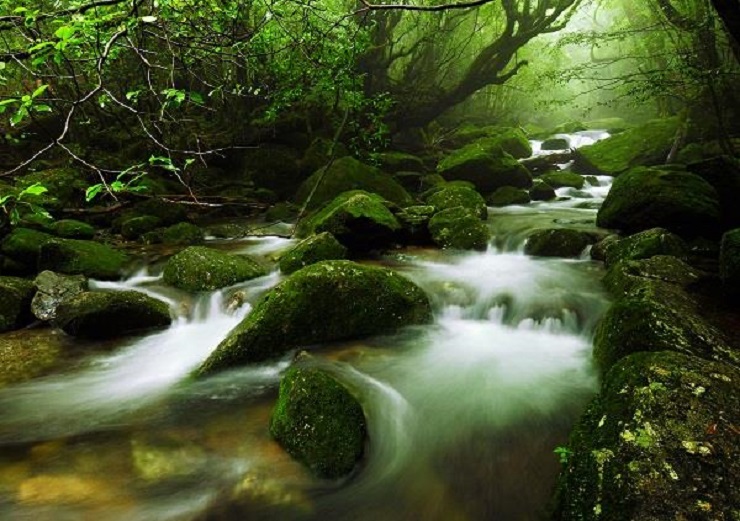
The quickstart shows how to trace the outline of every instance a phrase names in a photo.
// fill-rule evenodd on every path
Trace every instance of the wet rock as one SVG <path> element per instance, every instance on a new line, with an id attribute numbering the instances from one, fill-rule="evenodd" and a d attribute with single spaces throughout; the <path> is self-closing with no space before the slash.
<path id="1" fill-rule="evenodd" d="M 534 175 L 540 175 L 547 172 L 559 169 L 561 164 L 562 165 L 566 164 L 573 160 L 573 151 L 568 151 L 568 152 L 548 154 L 522 160 L 521 163 Z"/>
<path id="2" fill-rule="evenodd" d="M 180 289 L 193 292 L 202 291 L 211 291 L 232 285 L 265 275 L 265 269 L 250 257 L 242 255 L 233 255 L 209 248 L 200 246 L 191 246 L 171 257 L 165 266 L 163 273 L 163 279 L 165 283 Z"/>
<path id="3" fill-rule="evenodd" d="M 44 244 L 55 238 L 50 234 L 26 228 L 14 228 L 12 232 L 3 239 L 0 249 L 4 255 L 15 261 L 34 268 L 37 266 L 38 262 L 39 251 Z"/>
<path id="4" fill-rule="evenodd" d="M 458 206 L 438 212 L 430 219 L 428 227 L 434 243 L 443 248 L 467 250 L 486 250 L 490 238 L 490 232 L 487 226 L 482 222 L 478 216 L 472 213 L 468 209 Z"/>
<path id="5" fill-rule="evenodd" d="M 361 405 L 343 385 L 327 372 L 317 368 L 292 367 L 286 372 L 281 381 L 279 397 L 270 422 L 270 433 L 293 457 L 305 465 L 319 477 L 333 479 L 342 477 L 351 472 L 362 457 L 367 433 L 366 423 Z"/>
<path id="6" fill-rule="evenodd" d="M 175 203 L 156 198 L 153 198 L 137 204 L 132 208 L 131 212 L 136 215 L 143 216 L 145 215 L 157 217 L 160 221 L 160 226 L 170 226 L 181 222 L 188 221 L 189 219 L 185 206 Z"/>
<path id="7" fill-rule="evenodd" d="M 291 203 L 281 202 L 270 207 L 265 213 L 265 222 L 275 222 L 279 221 L 284 222 L 293 222 L 301 209 Z"/>
<path id="8" fill-rule="evenodd" d="M 702 161 L 692 163 L 686 166 L 686 170 L 700 177 L 712 186 L 717 192 L 720 204 L 721 217 L 724 229 L 740 227 L 740 207 L 737 203 L 737 195 L 740 191 L 740 160 L 725 156 L 719 156 Z"/>
<path id="9" fill-rule="evenodd" d="M 513 157 L 505 152 L 497 151 L 491 152 L 476 142 L 461 149 L 454 151 L 438 164 L 437 171 L 447 181 L 463 180 L 473 183 L 478 191 L 485 193 L 493 192 L 503 186 L 512 186 L 520 188 L 529 188 L 532 184 L 532 179 L 528 170 Z"/>
<path id="10" fill-rule="evenodd" d="M 232 367 L 277 357 L 296 347 L 390 332 L 400 327 L 429 322 L 431 318 L 431 307 L 428 299 L 421 289 L 407 279 L 391 270 L 360 265 L 349 261 L 323 261 L 299 270 L 264 295 L 255 305 L 253 310 L 227 337 L 197 371 L 200 376 Z"/>
<path id="11" fill-rule="evenodd" d="M 576 159 L 572 168 L 576 172 L 582 174 L 607 175 L 618 176 L 634 167 L 659 165 L 664 163 L 671 149 L 679 123 L 678 117 L 651 121 L 641 126 L 632 128 L 591 145 L 580 148 L 575 153 Z"/>
<path id="12" fill-rule="evenodd" d="M 436 207 L 429 205 L 408 206 L 395 215 L 402 227 L 402 239 L 404 243 L 423 244 L 427 244 L 431 242 L 431 236 L 428 229 L 428 223 L 437 211 Z"/>
<path id="13" fill-rule="evenodd" d="M 740 422 L 740 410 L 735 406 L 740 400 L 740 371 L 727 365 L 672 352 L 637 353 L 620 361 L 607 375 L 600 394 L 589 407 L 571 436 L 566 466 L 561 474 L 553 519 L 560 521 L 595 519 L 604 521 L 690 519 L 732 520 L 740 518 L 740 492 L 736 477 L 740 475 L 740 438 L 736 429 Z"/>
<path id="14" fill-rule="evenodd" d="M 401 227 L 389 208 L 390 204 L 380 196 L 359 190 L 343 193 L 313 215 L 301 220 L 296 229 L 296 237 L 306 237 L 313 233 L 329 232 L 342 244 L 351 251 L 366 251 L 387 246 L 394 241 L 396 234 Z"/>
<path id="15" fill-rule="evenodd" d="M 525 246 L 525 254 L 536 256 L 559 257 L 579 257 L 587 247 L 596 242 L 596 237 L 590 233 L 572 229 L 562 228 L 555 228 L 553 229 L 541 230 L 530 235 Z"/>
<path id="16" fill-rule="evenodd" d="M 63 302 L 87 290 L 88 288 L 88 280 L 82 275 L 62 275 L 47 270 L 40 273 L 34 281 L 37 288 L 37 292 L 33 297 L 31 304 L 31 310 L 34 316 L 40 320 L 47 321 L 54 319 L 56 316 L 56 309 Z"/>
<path id="17" fill-rule="evenodd" d="M 71 342 L 66 336 L 48 328 L 36 328 L 9 332 L 0 335 L 0 386 L 22 382 L 46 374 L 58 366 L 65 352 L 69 352 L 72 347 Z"/>
<path id="18" fill-rule="evenodd" d="M 285 274 L 290 274 L 306 266 L 325 260 L 341 260 L 347 257 L 347 249 L 340 243 L 336 239 L 331 233 L 324 232 L 319 234 L 308 237 L 280 257 L 279 264 L 280 270 Z"/>
<path id="19" fill-rule="evenodd" d="M 88 240 L 93 238 L 95 234 L 95 228 L 89 224 L 80 221 L 69 219 L 65 219 L 54 222 L 51 226 L 50 229 L 54 235 L 64 238 Z"/>
<path id="20" fill-rule="evenodd" d="M 366 165 L 351 157 L 345 157 L 335 161 L 325 172 L 321 168 L 302 184 L 296 195 L 296 200 L 301 204 L 305 203 L 315 186 L 320 182 L 306 208 L 313 211 L 330 202 L 345 191 L 362 190 L 378 195 L 387 200 L 400 206 L 406 206 L 412 204 L 413 200 L 406 190 L 391 176 L 374 167 Z"/>
<path id="21" fill-rule="evenodd" d="M 33 282 L 25 279 L 13 277 L 0 277 L 0 332 L 8 331 L 20 328 L 32 322 L 33 318 L 30 308 L 32 299 L 36 288 Z"/>
<path id="22" fill-rule="evenodd" d="M 482 196 L 474 189 L 470 187 L 458 184 L 449 183 L 435 190 L 425 198 L 426 204 L 433 206 L 439 211 L 457 207 L 463 207 L 481 219 L 487 219 L 487 212 L 486 203 Z"/>
<path id="23" fill-rule="evenodd" d="M 44 243 L 39 251 L 38 270 L 49 270 L 71 275 L 83 275 L 87 277 L 107 280 L 119 278 L 129 259 L 126 254 L 107 245 L 98 242 L 68 239 L 57 239 Z"/>
<path id="24" fill-rule="evenodd" d="M 138 477 L 149 482 L 159 482 L 169 480 L 185 478 L 203 472 L 203 467 L 207 461 L 205 450 L 195 443 L 167 433 L 163 434 L 142 434 L 135 434 L 131 440 L 131 456 L 134 470 Z"/>
<path id="25" fill-rule="evenodd" d="M 740 229 L 735 229 L 724 234 L 721 243 L 719 260 L 720 264 L 720 276 L 726 292 L 734 297 L 740 294 Z"/>
<path id="26" fill-rule="evenodd" d="M 662 228 L 653 228 L 610 243 L 605 248 L 605 260 L 607 265 L 611 265 L 623 260 L 633 260 L 646 259 L 658 255 L 667 255 L 679 258 L 685 258 L 688 252 L 688 247 L 684 240 L 678 236 Z"/>
<path id="27" fill-rule="evenodd" d="M 57 306 L 55 325 L 71 336 L 93 339 L 113 338 L 132 333 L 150 329 L 167 327 L 172 323 L 168 306 L 163 302 L 136 291 L 82 292 Z"/>
<path id="28" fill-rule="evenodd" d="M 567 138 L 559 137 L 554 137 L 544 140 L 541 146 L 541 149 L 546 151 L 557 150 L 565 150 L 570 148 L 570 143 Z"/>
<path id="29" fill-rule="evenodd" d="M 204 240 L 205 234 L 203 230 L 199 227 L 189 223 L 183 222 L 166 228 L 162 230 L 162 241 L 164 244 L 177 245 L 193 245 L 202 243 Z"/>
<path id="30" fill-rule="evenodd" d="M 390 151 L 372 155 L 372 159 L 379 165 L 380 169 L 391 174 L 395 174 L 399 172 L 422 172 L 426 169 L 423 162 L 418 156 L 398 151 Z"/>
<path id="31" fill-rule="evenodd" d="M 540 178 L 550 186 L 554 188 L 570 187 L 579 190 L 583 188 L 585 181 L 582 176 L 568 171 L 554 171 L 543 174 Z"/>
<path id="32" fill-rule="evenodd" d="M 161 224 L 161 220 L 157 217 L 150 215 L 132 217 L 122 222 L 120 226 L 121 235 L 126 239 L 131 240 L 136 240 L 140 238 L 145 234 L 159 228 Z"/>
<path id="33" fill-rule="evenodd" d="M 686 288 L 706 277 L 705 273 L 695 269 L 676 257 L 664 255 L 657 255 L 646 259 L 634 260 L 624 260 L 617 263 L 610 268 L 603 280 L 605 286 L 615 297 L 622 297 L 629 294 L 641 285 L 653 281 L 660 281 Z"/>
<path id="34" fill-rule="evenodd" d="M 630 234 L 656 227 L 664 228 L 683 237 L 706 236 L 716 236 L 720 229 L 720 208 L 716 190 L 698 176 L 687 172 L 648 168 L 635 168 L 617 178 L 597 215 L 597 224 L 601 227 L 618 229 Z"/>
<path id="35" fill-rule="evenodd" d="M 534 201 L 547 201 L 555 199 L 557 195 L 553 187 L 541 179 L 535 179 L 532 186 L 529 191 L 530 198 Z"/>
<path id="36" fill-rule="evenodd" d="M 515 158 L 525 158 L 532 155 L 532 149 L 524 131 L 520 128 L 491 126 L 479 127 L 472 125 L 467 125 L 458 129 L 448 138 L 447 143 L 452 149 L 458 149 L 474 143 L 488 151 L 493 150 L 497 152 L 501 150 Z"/>
<path id="37" fill-rule="evenodd" d="M 523 189 L 506 186 L 500 188 L 490 195 L 487 200 L 488 204 L 498 207 L 527 204 L 531 201 L 529 193 Z"/>

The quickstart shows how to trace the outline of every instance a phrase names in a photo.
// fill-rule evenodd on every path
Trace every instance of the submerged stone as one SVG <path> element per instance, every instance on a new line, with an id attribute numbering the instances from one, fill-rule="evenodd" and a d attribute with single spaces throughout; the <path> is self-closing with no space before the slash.
<path id="1" fill-rule="evenodd" d="M 402 326 L 426 323 L 431 320 L 431 308 L 427 295 L 412 282 L 391 270 L 367 266 L 340 260 L 319 262 L 297 271 L 262 297 L 255 305 L 253 310 L 227 337 L 196 372 L 201 375 L 281 356 L 291 349 L 318 343 L 349 339 L 391 332 Z"/>
<path id="2" fill-rule="evenodd" d="M 247 256 L 241 255 L 233 255 L 209 248 L 200 246 L 191 246 L 170 258 L 163 271 L 163 279 L 165 283 L 180 289 L 193 292 L 204 291 L 211 291 L 232 285 L 265 275 L 265 269 L 254 260 Z"/>
<path id="3" fill-rule="evenodd" d="M 363 455 L 367 431 L 365 419 L 361 405 L 344 386 L 326 371 L 316 368 L 291 367 L 284 375 L 281 381 L 278 400 L 270 422 L 270 433 L 286 451 L 320 477 L 334 479 L 344 476 L 351 472 Z"/>

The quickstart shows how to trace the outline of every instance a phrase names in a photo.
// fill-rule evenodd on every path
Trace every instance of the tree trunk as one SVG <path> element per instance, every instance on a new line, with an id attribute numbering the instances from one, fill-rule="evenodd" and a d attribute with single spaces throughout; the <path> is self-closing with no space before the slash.
<path id="1" fill-rule="evenodd" d="M 737 62 L 740 63 L 740 0 L 710 0 L 723 22 L 729 36 L 731 47 Z"/>

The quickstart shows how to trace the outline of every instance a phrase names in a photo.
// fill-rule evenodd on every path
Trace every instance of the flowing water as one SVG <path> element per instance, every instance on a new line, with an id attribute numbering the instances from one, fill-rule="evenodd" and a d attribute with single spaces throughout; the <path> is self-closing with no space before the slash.
<path id="1" fill-rule="evenodd" d="M 569 429 L 595 391 L 596 380 L 590 364 L 591 339 L 595 325 L 608 303 L 599 283 L 602 268 L 586 259 L 535 259 L 522 253 L 526 235 L 537 229 L 558 226 L 594 229 L 595 209 L 608 191 L 609 179 L 595 179 L 582 190 L 560 189 L 561 200 L 490 210 L 489 224 L 495 236 L 487 252 L 456 253 L 410 248 L 382 260 L 425 288 L 435 306 L 435 323 L 379 338 L 319 347 L 314 361 L 337 375 L 363 400 L 371 438 L 366 458 L 353 476 L 338 483 L 315 480 L 271 441 L 267 429 L 281 371 L 289 365 L 291 357 L 235 370 L 197 382 L 187 377 L 246 314 L 257 297 L 281 280 L 277 273 L 215 293 L 193 297 L 164 286 L 155 265 L 119 283 L 95 283 L 102 289 L 136 289 L 166 301 L 177 318 L 168 330 L 122 341 L 81 345 L 91 353 L 65 372 L 0 389 L 0 519 L 133 521 L 211 519 L 465 520 L 484 519 L 517 520 L 540 519 L 550 496 L 559 465 L 552 449 L 566 442 Z M 270 259 L 292 243 L 274 236 L 212 243 Z M 570 137 L 580 145 L 603 136 L 584 133 Z"/>

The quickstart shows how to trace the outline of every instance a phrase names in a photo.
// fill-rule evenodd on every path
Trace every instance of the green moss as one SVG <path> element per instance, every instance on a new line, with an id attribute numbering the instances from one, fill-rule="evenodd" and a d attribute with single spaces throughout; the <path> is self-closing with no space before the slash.
<path id="1" fill-rule="evenodd" d="M 649 519 L 718 519 L 740 502 L 740 490 L 734 477 L 740 474 L 740 441 L 733 427 L 740 419 L 736 404 L 740 398 L 740 371 L 730 366 L 676 353 L 638 353 L 622 360 L 607 374 L 600 395 L 590 406 L 572 434 L 569 446 L 572 452 L 567 466 L 561 474 L 554 520 L 559 521 Z"/>
<path id="2" fill-rule="evenodd" d="M 280 202 L 270 207 L 265 213 L 265 222 L 272 222 L 280 221 L 284 222 L 290 222 L 294 221 L 298 214 L 299 208 L 292 204 L 285 202 Z"/>
<path id="3" fill-rule="evenodd" d="M 418 157 L 414 155 L 397 151 L 390 151 L 372 155 L 372 158 L 384 172 L 395 174 L 399 172 L 422 172 L 426 170 L 422 160 Z"/>
<path id="4" fill-rule="evenodd" d="M 577 152 L 577 158 L 573 168 L 576 172 L 584 174 L 610 175 L 614 176 L 619 175 L 633 167 L 658 165 L 664 163 L 671 149 L 679 123 L 677 118 L 671 118 L 660 120 L 655 120 L 638 127 L 635 127 L 589 146 L 580 148 Z"/>
<path id="5" fill-rule="evenodd" d="M 15 228 L 9 235 L 4 238 L 0 250 L 6 256 L 18 262 L 22 263 L 35 267 L 38 262 L 39 253 L 43 245 L 54 238 L 52 235 L 42 232 L 26 228 Z"/>
<path id="6" fill-rule="evenodd" d="M 465 250 L 486 250 L 490 238 L 490 232 L 487 226 L 481 221 L 479 217 L 471 213 L 468 209 L 458 206 L 441 211 L 434 215 L 429 222 L 428 228 L 434 243 L 440 247 Z"/>
<path id="7" fill-rule="evenodd" d="M 423 244 L 427 244 L 431 242 L 431 237 L 428 230 L 428 223 L 437 211 L 436 207 L 429 205 L 419 205 L 415 206 L 410 206 L 405 208 L 395 215 L 402 227 L 402 235 L 405 243 Z"/>
<path id="8" fill-rule="evenodd" d="M 88 224 L 80 221 L 69 219 L 55 221 L 51 226 L 51 231 L 57 236 L 64 238 L 89 240 L 93 238 L 95 234 L 95 228 Z"/>
<path id="9" fill-rule="evenodd" d="M 645 168 L 635 168 L 617 178 L 597 215 L 597 223 L 600 227 L 619 229 L 627 233 L 633 233 L 657 227 L 663 228 L 682 236 L 712 236 L 718 233 L 720 226 L 720 208 L 715 189 L 699 177 L 686 172 Z"/>
<path id="10" fill-rule="evenodd" d="M 525 246 L 525 254 L 537 256 L 560 257 L 577 257 L 584 251 L 586 247 L 592 244 L 596 241 L 595 237 L 589 233 L 577 230 L 561 228 L 539 230 L 531 235 L 530 235 Z"/>
<path id="11" fill-rule="evenodd" d="M 289 350 L 302 346 L 392 332 L 399 327 L 429 322 L 431 318 L 431 307 L 428 299 L 421 289 L 407 279 L 391 270 L 360 265 L 349 261 L 323 261 L 297 271 L 262 297 L 248 316 L 228 336 L 198 370 L 198 374 L 203 375 L 232 367 L 281 356 Z"/>
<path id="12" fill-rule="evenodd" d="M 552 137 L 543 141 L 540 149 L 548 151 L 555 150 L 566 150 L 570 148 L 570 141 L 566 138 Z"/>
<path id="13" fill-rule="evenodd" d="M 302 220 L 297 226 L 296 233 L 297 237 L 306 237 L 313 233 L 329 232 L 341 243 L 351 250 L 365 251 L 371 249 L 384 247 L 394 239 L 396 232 L 400 229 L 400 225 L 388 207 L 389 203 L 380 196 L 359 190 L 343 193 L 317 212 Z"/>
<path id="14" fill-rule="evenodd" d="M 33 318 L 30 307 L 36 289 L 33 282 L 25 279 L 13 277 L 0 277 L 0 332 L 8 331 L 22 327 L 32 322 Z"/>
<path id="15" fill-rule="evenodd" d="M 662 228 L 653 228 L 614 242 L 606 248 L 605 255 L 607 266 L 625 260 L 633 260 L 646 259 L 658 255 L 666 255 L 681 258 L 685 258 L 688 251 L 688 246 L 680 237 Z"/>
<path id="16" fill-rule="evenodd" d="M 433 206 L 438 210 L 444 210 L 456 207 L 463 207 L 481 219 L 486 219 L 488 214 L 486 204 L 483 198 L 475 189 L 461 184 L 457 184 L 453 182 L 442 185 L 425 198 L 425 202 L 429 205 Z"/>
<path id="17" fill-rule="evenodd" d="M 701 280 L 704 275 L 676 257 L 671 256 L 657 255 L 647 259 L 633 260 L 624 260 L 612 265 L 603 280 L 605 286 L 615 297 L 621 297 L 629 294 L 641 285 L 651 281 L 661 281 L 680 286 L 685 288 Z"/>
<path id="18" fill-rule="evenodd" d="M 617 117 L 610 117 L 587 121 L 582 124 L 586 130 L 601 130 L 606 131 L 612 134 L 616 134 L 624 131 L 632 127 L 631 123 L 627 123 L 623 118 Z"/>
<path id="19" fill-rule="evenodd" d="M 38 267 L 39 271 L 48 270 L 73 275 L 84 275 L 88 277 L 100 279 L 116 279 L 120 277 L 123 269 L 129 260 L 128 256 L 124 253 L 104 244 L 92 241 L 88 241 L 68 239 L 55 239 L 44 244 L 39 251 Z"/>
<path id="20" fill-rule="evenodd" d="M 18 188 L 24 188 L 36 183 L 40 183 L 49 191 L 38 196 L 29 196 L 29 201 L 39 204 L 48 209 L 58 209 L 79 207 L 85 204 L 85 192 L 91 181 L 87 174 L 72 168 L 54 168 L 24 175 L 17 182 Z"/>
<path id="21" fill-rule="evenodd" d="M 583 177 L 575 173 L 567 171 L 554 171 L 543 174 L 540 178 L 546 183 L 553 188 L 570 187 L 581 190 L 585 182 Z"/>
<path id="22" fill-rule="evenodd" d="M 520 188 L 528 188 L 533 183 L 529 171 L 510 155 L 498 149 L 493 152 L 479 143 L 473 143 L 450 154 L 438 164 L 437 171 L 447 181 L 461 180 L 473 183 L 477 190 L 484 193 L 492 192 L 503 186 L 512 186 Z"/>
<path id="23" fill-rule="evenodd" d="M 251 258 L 241 255 L 232 255 L 205 247 L 193 246 L 187 248 L 170 258 L 164 268 L 163 277 L 164 282 L 180 289 L 193 292 L 202 291 L 212 291 L 261 276 L 265 274 L 264 268 Z"/>
<path id="24" fill-rule="evenodd" d="M 349 152 L 345 145 L 341 143 L 334 144 L 332 140 L 320 137 L 313 140 L 305 152 L 299 163 L 300 168 L 303 173 L 310 175 L 328 163 L 332 156 L 337 159 L 348 156 Z"/>
<path id="25" fill-rule="evenodd" d="M 556 194 L 555 189 L 541 179 L 535 179 L 531 188 L 529 191 L 529 195 L 533 201 L 548 201 L 556 198 Z"/>
<path id="26" fill-rule="evenodd" d="M 160 226 L 162 222 L 159 218 L 151 215 L 144 215 L 130 218 L 122 222 L 120 226 L 121 234 L 125 239 L 132 240 L 140 239 L 143 235 L 154 230 Z"/>
<path id="27" fill-rule="evenodd" d="M 167 244 L 184 245 L 199 244 L 204 241 L 204 231 L 198 226 L 186 222 L 173 225 L 162 230 L 162 243 Z"/>
<path id="28" fill-rule="evenodd" d="M 487 201 L 490 205 L 500 207 L 511 205 L 516 205 L 527 204 L 531 201 L 529 193 L 525 190 L 513 187 L 506 186 L 500 188 L 488 197 Z"/>
<path id="29" fill-rule="evenodd" d="M 350 473 L 362 456 L 367 432 L 365 420 L 361 405 L 341 383 L 324 371 L 314 368 L 301 368 L 293 367 L 286 372 L 281 380 L 279 397 L 270 422 L 270 433 L 291 455 L 305 465 L 315 474 L 323 478 L 335 479 Z"/>
<path id="30" fill-rule="evenodd" d="M 483 148 L 489 151 L 499 149 L 516 158 L 524 158 L 532 155 L 532 149 L 525 132 L 521 128 L 492 126 L 480 127 L 470 125 L 466 125 L 456 130 L 449 139 L 449 144 L 454 148 L 461 148 L 476 143 Z"/>
<path id="31" fill-rule="evenodd" d="M 163 302 L 136 291 L 112 291 L 110 292 L 84 292 L 63 301 L 56 310 L 55 325 L 71 336 L 94 339 L 111 338 L 153 328 L 161 328 L 170 325 L 171 319 L 168 306 Z"/>
<path id="32" fill-rule="evenodd" d="M 161 223 L 160 226 L 168 226 L 189 220 L 187 211 L 183 205 L 166 201 L 157 198 L 153 198 L 137 204 L 131 210 L 131 214 L 140 216 L 144 215 L 153 216 L 159 218 Z"/>
<path id="33" fill-rule="evenodd" d="M 413 200 L 405 189 L 389 175 L 374 167 L 366 165 L 351 157 L 344 157 L 333 162 L 325 172 L 321 168 L 302 184 L 296 196 L 296 200 L 301 203 L 305 202 L 318 182 L 320 182 L 307 206 L 308 210 L 314 210 L 331 201 L 344 192 L 356 190 L 362 190 L 379 195 L 385 199 L 400 206 L 406 206 L 412 204 Z"/>
<path id="34" fill-rule="evenodd" d="M 290 274 L 306 266 L 325 260 L 336 260 L 345 259 L 347 255 L 347 249 L 335 239 L 328 231 L 306 238 L 280 257 L 279 264 L 280 270 L 285 274 Z"/>

